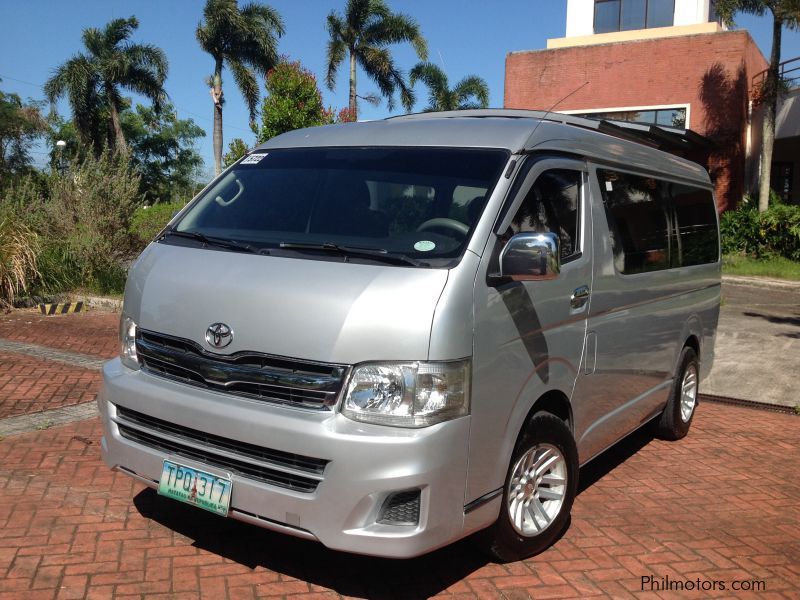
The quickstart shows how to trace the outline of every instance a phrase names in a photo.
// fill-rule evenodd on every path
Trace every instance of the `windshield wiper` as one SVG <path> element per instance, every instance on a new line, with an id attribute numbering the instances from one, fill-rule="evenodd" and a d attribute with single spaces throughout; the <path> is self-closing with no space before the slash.
<path id="1" fill-rule="evenodd" d="M 180 231 L 173 229 L 168 229 L 157 239 L 160 240 L 168 236 L 173 236 L 196 240 L 207 246 L 215 246 L 233 250 L 258 254 L 269 254 L 269 251 L 263 248 L 259 249 L 247 243 L 221 238 L 206 235 L 196 231 Z"/>
<path id="2" fill-rule="evenodd" d="M 425 266 L 429 266 L 427 264 L 402 254 L 391 253 L 385 249 L 364 248 L 340 245 L 330 242 L 323 243 L 281 242 L 279 246 L 281 249 L 318 250 L 336 252 L 346 257 L 350 256 L 370 258 L 384 262 L 396 264 L 408 264 L 416 267 Z"/>

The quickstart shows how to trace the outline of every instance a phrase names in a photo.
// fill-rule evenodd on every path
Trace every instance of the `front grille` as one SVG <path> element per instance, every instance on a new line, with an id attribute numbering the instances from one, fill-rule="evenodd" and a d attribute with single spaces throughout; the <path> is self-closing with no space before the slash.
<path id="1" fill-rule="evenodd" d="M 330 410 L 335 403 L 343 383 L 346 367 L 342 365 L 323 364 L 246 351 L 223 355 L 206 352 L 201 346 L 193 341 L 139 329 L 136 336 L 137 354 L 143 369 L 149 373 L 191 385 L 269 402 L 319 410 Z"/>
<path id="2" fill-rule="evenodd" d="M 323 476 L 328 460 L 281 451 L 206 433 L 178 425 L 122 407 L 117 407 L 116 421 L 121 435 L 126 439 L 160 451 L 166 454 L 191 459 L 207 465 L 217 467 L 236 475 L 296 491 L 308 493 L 315 491 Z"/>

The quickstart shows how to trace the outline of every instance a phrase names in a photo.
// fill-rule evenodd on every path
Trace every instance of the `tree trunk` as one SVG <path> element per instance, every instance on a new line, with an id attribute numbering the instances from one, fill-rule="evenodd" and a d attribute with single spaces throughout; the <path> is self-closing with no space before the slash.
<path id="1" fill-rule="evenodd" d="M 221 76 L 222 66 L 222 59 L 217 59 L 212 83 L 212 87 L 210 91 L 214 107 L 213 143 L 213 147 L 215 167 L 215 175 L 219 175 L 222 170 L 223 129 L 222 116 L 223 93 Z"/>
<path id="2" fill-rule="evenodd" d="M 769 205 L 772 159 L 775 134 L 776 111 L 780 85 L 779 71 L 781 38 L 783 22 L 773 14 L 773 37 L 770 64 L 764 84 L 764 113 L 762 137 L 762 146 L 760 170 L 759 205 L 759 212 L 765 212 Z"/>
<path id="3" fill-rule="evenodd" d="M 114 148 L 116 153 L 127 153 L 127 146 L 121 125 L 117 103 L 113 99 L 113 91 L 106 87 L 106 93 L 109 98 L 109 108 L 113 132 Z"/>
<path id="4" fill-rule="evenodd" d="M 353 49 L 351 47 L 349 56 L 350 60 L 350 79 L 349 104 L 349 108 L 353 117 L 357 119 L 357 107 L 356 84 L 356 57 Z"/>

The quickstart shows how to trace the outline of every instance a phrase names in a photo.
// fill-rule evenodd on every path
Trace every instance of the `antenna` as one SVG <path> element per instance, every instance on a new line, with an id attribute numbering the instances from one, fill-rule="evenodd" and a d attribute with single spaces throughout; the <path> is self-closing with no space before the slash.
<path id="1" fill-rule="evenodd" d="M 447 69 L 447 68 L 444 60 L 440 50 L 437 49 L 437 52 L 439 56 L 440 60 L 441 64 L 442 62 L 443 69 L 446 75 Z"/>
<path id="2" fill-rule="evenodd" d="M 544 115 L 536 126 L 531 134 L 530 139 L 535 134 L 541 124 L 547 117 L 556 107 L 590 83 L 589 81 L 585 81 L 584 83 L 579 86 L 562 98 L 552 105 L 551 108 L 546 111 Z"/>

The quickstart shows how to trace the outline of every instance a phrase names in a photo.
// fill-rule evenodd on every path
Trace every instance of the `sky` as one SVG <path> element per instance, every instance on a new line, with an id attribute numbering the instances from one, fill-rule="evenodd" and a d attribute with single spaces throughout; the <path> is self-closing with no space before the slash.
<path id="1" fill-rule="evenodd" d="M 212 59 L 199 48 L 194 34 L 202 15 L 202 0 L 0 0 L 0 21 L 3 25 L 0 45 L 0 90 L 42 101 L 41 85 L 50 77 L 55 67 L 82 50 L 81 31 L 88 27 L 102 28 L 110 19 L 136 16 L 141 24 L 131 40 L 161 46 L 170 61 L 166 89 L 181 118 L 191 118 L 208 133 L 196 145 L 205 162 L 208 177 L 213 166 L 212 135 L 212 103 L 205 81 L 213 69 Z M 429 45 L 429 60 L 444 68 L 451 87 L 463 77 L 472 74 L 485 78 L 490 88 L 490 107 L 502 107 L 503 101 L 505 55 L 512 51 L 545 49 L 547 39 L 565 36 L 566 0 L 388 0 L 392 9 L 416 18 Z M 269 4 L 283 16 L 286 32 L 279 42 L 279 53 L 299 61 L 319 78 L 325 104 L 338 110 L 348 104 L 347 64 L 342 66 L 332 93 L 323 84 L 326 65 L 326 15 L 333 10 L 342 11 L 346 0 L 268 0 Z M 227 70 L 223 75 L 226 102 L 223 119 L 225 149 L 232 138 L 241 136 L 249 145 L 256 141 L 248 126 L 248 112 Z M 749 31 L 767 58 L 771 48 L 772 26 L 769 17 L 739 16 L 736 25 Z M 783 31 L 782 60 L 800 56 L 800 31 Z M 418 61 L 410 45 L 397 45 L 392 52 L 398 65 L 407 72 Z M 361 102 L 360 119 L 379 119 L 390 115 L 384 101 L 377 108 Z M 363 75 L 358 84 L 359 95 L 377 91 L 376 87 Z M 427 94 L 424 86 L 418 84 L 416 110 L 423 110 Z M 34 157 L 40 165 L 46 161 L 47 147 L 36 147 Z M 64 116 L 70 113 L 64 100 L 57 107 Z"/>

